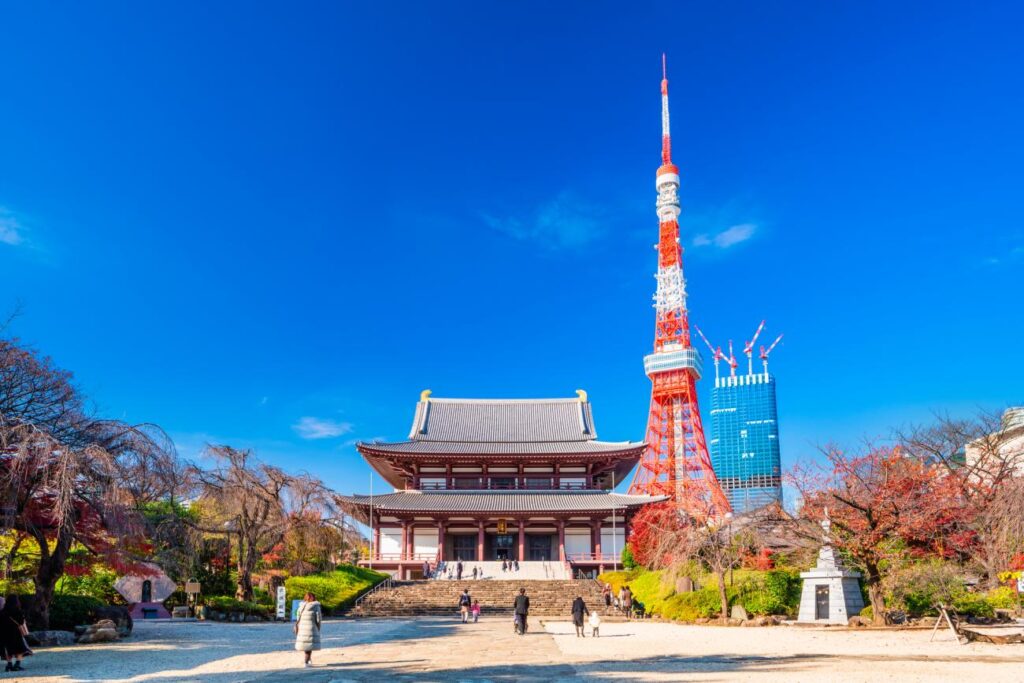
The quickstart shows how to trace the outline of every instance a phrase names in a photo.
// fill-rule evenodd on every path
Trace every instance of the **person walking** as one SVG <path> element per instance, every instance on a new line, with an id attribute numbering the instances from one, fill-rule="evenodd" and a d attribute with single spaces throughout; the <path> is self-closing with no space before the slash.
<path id="1" fill-rule="evenodd" d="M 514 609 L 516 630 L 519 635 L 524 635 L 527 629 L 528 617 L 530 602 L 529 598 L 526 594 L 526 588 L 520 588 L 519 594 L 514 601 Z"/>
<path id="2" fill-rule="evenodd" d="M 470 610 L 472 602 L 468 589 L 464 589 L 459 599 L 458 605 L 459 605 L 462 623 L 468 623 Z"/>
<path id="3" fill-rule="evenodd" d="M 424 560 L 423 567 L 423 575 L 424 579 L 430 579 L 430 565 L 428 560 Z"/>
<path id="4" fill-rule="evenodd" d="M 504 573 L 508 571 L 508 564 L 507 559 L 503 558 L 501 567 L 502 569 L 503 574 Z"/>
<path id="5" fill-rule="evenodd" d="M 590 613 L 582 597 L 577 595 L 571 606 L 571 611 L 577 637 L 585 637 L 584 628 L 584 615 L 589 616 Z"/>
<path id="6" fill-rule="evenodd" d="M 476 580 L 478 575 L 478 568 L 475 566 L 474 565 L 472 575 L 473 573 L 473 579 Z"/>
<path id="7" fill-rule="evenodd" d="M 592 631 L 592 637 L 596 638 L 599 637 L 599 631 L 601 620 L 599 613 L 595 611 L 590 614 L 589 623 L 591 627 Z"/>
<path id="8" fill-rule="evenodd" d="M 463 566 L 462 561 L 458 559 L 456 566 L 456 580 L 460 581 L 462 580 Z"/>
<path id="9" fill-rule="evenodd" d="M 606 608 L 611 607 L 612 598 L 612 594 L 611 587 L 609 583 L 605 583 L 602 590 L 602 593 Z"/>
<path id="10" fill-rule="evenodd" d="M 24 614 L 22 610 L 19 595 L 10 593 L 7 597 L 0 614 L 0 653 L 6 661 L 6 671 L 22 671 L 22 661 L 24 657 L 33 655 L 32 651 L 26 643 L 25 636 L 28 632 Z"/>
<path id="11" fill-rule="evenodd" d="M 473 619 L 473 623 L 478 623 L 481 610 L 481 607 L 478 600 L 474 600 L 471 610 L 472 615 Z"/>
<path id="12" fill-rule="evenodd" d="M 322 608 L 312 592 L 307 592 L 298 607 L 296 614 L 296 622 L 294 626 L 295 640 L 295 650 L 304 652 L 304 667 L 312 667 L 312 651 L 321 649 L 321 640 Z"/>
<path id="13" fill-rule="evenodd" d="M 632 596 L 631 591 L 628 586 L 624 586 L 623 591 L 622 608 L 626 616 L 627 620 L 631 619 L 632 611 Z"/>
<path id="14" fill-rule="evenodd" d="M 521 569 L 520 568 L 518 558 L 513 561 L 514 571 L 517 572 Z"/>

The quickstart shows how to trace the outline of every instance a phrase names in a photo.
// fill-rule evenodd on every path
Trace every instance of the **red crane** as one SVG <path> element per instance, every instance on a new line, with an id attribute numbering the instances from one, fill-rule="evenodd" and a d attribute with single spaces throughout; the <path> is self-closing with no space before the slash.
<path id="1" fill-rule="evenodd" d="M 763 363 L 764 372 L 767 376 L 768 370 L 768 358 L 770 353 L 783 338 L 783 334 L 780 334 L 770 346 L 766 350 L 764 346 L 760 346 L 760 358 Z"/>
<path id="2" fill-rule="evenodd" d="M 719 378 L 719 365 L 720 361 L 726 359 L 720 347 L 713 347 L 699 327 L 695 325 L 695 328 L 698 334 L 708 348 L 712 355 L 713 363 L 714 361 L 716 383 Z"/>
<path id="3" fill-rule="evenodd" d="M 751 340 L 747 341 L 744 347 L 744 352 L 748 359 L 748 375 L 752 375 L 753 373 L 752 359 L 754 346 L 760 334 L 764 330 L 766 320 L 762 320 Z"/>

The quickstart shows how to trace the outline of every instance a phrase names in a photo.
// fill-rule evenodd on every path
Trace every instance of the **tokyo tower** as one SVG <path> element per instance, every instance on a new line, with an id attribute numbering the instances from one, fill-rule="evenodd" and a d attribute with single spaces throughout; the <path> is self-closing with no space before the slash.
<path id="1" fill-rule="evenodd" d="M 703 431 L 696 390 L 696 381 L 701 377 L 702 361 L 698 352 L 691 344 L 678 222 L 680 207 L 678 196 L 679 173 L 671 158 L 667 73 L 662 55 L 663 77 L 661 84 L 662 114 L 662 163 L 657 171 L 656 180 L 659 226 L 657 286 L 654 298 L 656 313 L 654 352 L 644 358 L 645 371 L 652 382 L 652 394 L 647 429 L 647 449 L 634 476 L 629 492 L 634 494 L 667 495 L 680 511 L 701 516 L 721 516 L 730 511 L 730 507 L 713 471 Z"/>

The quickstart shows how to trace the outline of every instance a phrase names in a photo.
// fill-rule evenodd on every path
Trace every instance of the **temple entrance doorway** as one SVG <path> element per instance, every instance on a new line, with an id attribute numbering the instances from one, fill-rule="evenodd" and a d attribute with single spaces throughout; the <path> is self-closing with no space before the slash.
<path id="1" fill-rule="evenodd" d="M 547 535 L 527 535 L 527 556 L 530 561 L 549 561 L 551 558 L 551 536 Z"/>
<path id="2" fill-rule="evenodd" d="M 454 547 L 454 560 L 471 561 L 477 560 L 477 537 L 474 535 L 453 535 Z"/>
<path id="3" fill-rule="evenodd" d="M 494 560 L 507 560 L 514 559 L 514 548 L 516 541 L 514 534 L 497 534 L 493 540 Z"/>

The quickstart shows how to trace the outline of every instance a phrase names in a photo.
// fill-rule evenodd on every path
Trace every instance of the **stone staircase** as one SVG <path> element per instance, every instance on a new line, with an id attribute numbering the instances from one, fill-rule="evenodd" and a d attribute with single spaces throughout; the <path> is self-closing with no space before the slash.
<path id="1" fill-rule="evenodd" d="M 380 591 L 368 596 L 349 612 L 349 616 L 380 617 L 437 616 L 458 616 L 458 601 L 463 589 L 468 589 L 472 598 L 481 602 L 481 616 L 507 616 L 511 622 L 513 601 L 520 588 L 525 588 L 531 601 L 530 616 L 569 618 L 572 603 L 576 596 L 582 596 L 590 610 L 599 609 L 603 618 L 614 618 L 612 608 L 605 608 L 599 583 L 591 580 L 547 580 L 495 581 L 487 579 L 455 581 L 412 581 L 396 582 L 393 589 Z"/>
<path id="2" fill-rule="evenodd" d="M 566 580 L 571 579 L 571 572 L 566 564 L 554 561 L 525 561 L 520 563 L 518 571 L 508 567 L 503 571 L 501 561 L 463 561 L 463 578 L 472 580 L 474 567 L 478 570 L 478 578 L 490 580 L 523 581 L 546 580 Z M 450 580 L 454 579 L 457 561 L 447 561 L 442 563 L 435 573 L 435 578 L 439 580 Z"/>

